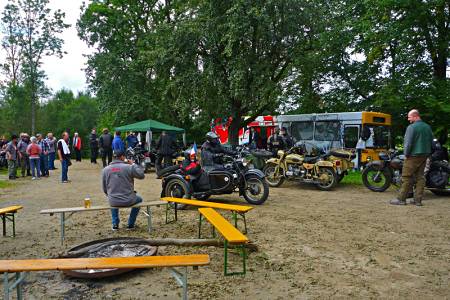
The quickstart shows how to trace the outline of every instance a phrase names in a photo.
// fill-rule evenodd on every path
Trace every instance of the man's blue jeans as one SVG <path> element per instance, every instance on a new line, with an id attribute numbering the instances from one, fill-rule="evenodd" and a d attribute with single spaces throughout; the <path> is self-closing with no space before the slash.
<path id="1" fill-rule="evenodd" d="M 30 165 L 32 176 L 33 177 L 38 177 L 38 179 L 41 175 L 40 164 L 40 159 L 38 158 L 30 158 Z M 36 170 L 36 174 L 35 172 Z"/>
<path id="2" fill-rule="evenodd" d="M 48 175 L 48 155 L 42 154 L 40 156 L 40 167 L 42 176 L 44 176 Z"/>
<path id="3" fill-rule="evenodd" d="M 61 181 L 68 181 L 68 160 L 64 159 L 63 158 L 61 165 Z"/>
<path id="4" fill-rule="evenodd" d="M 49 152 L 48 157 L 48 169 L 50 170 L 54 170 L 55 168 L 54 162 L 55 160 L 56 152 Z"/>
<path id="5" fill-rule="evenodd" d="M 128 221 L 128 227 L 134 227 L 136 219 L 140 209 L 138 208 L 132 208 L 130 214 Z M 116 225 L 118 226 L 120 221 L 119 216 L 119 209 L 111 209 L 112 221 L 113 226 Z M 133 204 L 132 205 L 139 203 L 140 203 L 144 200 L 138 195 L 136 195 L 136 202 Z"/>

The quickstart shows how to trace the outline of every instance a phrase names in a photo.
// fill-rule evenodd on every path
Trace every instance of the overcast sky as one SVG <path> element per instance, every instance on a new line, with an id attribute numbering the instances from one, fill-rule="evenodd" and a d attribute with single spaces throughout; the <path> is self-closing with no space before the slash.
<path id="1" fill-rule="evenodd" d="M 68 53 L 61 59 L 54 57 L 45 57 L 43 60 L 43 68 L 48 78 L 46 84 L 55 92 L 63 87 L 71 90 L 75 93 L 85 90 L 87 87 L 85 75 L 83 68 L 85 67 L 86 59 L 83 55 L 91 52 L 84 42 L 78 38 L 76 28 L 76 22 L 80 14 L 80 7 L 83 1 L 81 0 L 50 0 L 49 6 L 52 10 L 59 9 L 66 13 L 65 23 L 72 25 L 65 30 L 61 37 L 64 39 L 64 43 L 63 50 Z M 0 0 L 0 14 L 2 14 L 4 6 L 8 2 L 5 0 Z M 0 52 L 0 62 L 3 62 L 5 56 L 4 52 Z M 85 0 L 84 2 L 90 2 Z"/>

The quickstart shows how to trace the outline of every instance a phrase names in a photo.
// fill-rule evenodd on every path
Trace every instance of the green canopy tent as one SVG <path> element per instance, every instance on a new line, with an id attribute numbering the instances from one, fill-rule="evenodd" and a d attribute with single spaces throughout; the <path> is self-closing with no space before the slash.
<path id="1" fill-rule="evenodd" d="M 146 132 L 146 140 L 150 148 L 153 133 L 159 133 L 163 131 L 177 133 L 182 133 L 183 137 L 183 142 L 186 146 L 186 137 L 184 129 L 173 126 L 157 121 L 150 119 L 146 120 L 135 123 L 114 128 L 117 131 L 125 131 L 142 132 Z"/>

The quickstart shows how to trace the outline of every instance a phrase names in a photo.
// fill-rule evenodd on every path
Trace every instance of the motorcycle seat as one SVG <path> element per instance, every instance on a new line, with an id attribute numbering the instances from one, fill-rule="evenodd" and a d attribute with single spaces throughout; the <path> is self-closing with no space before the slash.
<path id="1" fill-rule="evenodd" d="M 251 151 L 250 153 L 256 157 L 261 158 L 271 158 L 273 156 L 272 152 L 271 152 L 264 150 L 260 150 L 256 151 Z"/>
<path id="2" fill-rule="evenodd" d="M 303 162 L 306 163 L 313 163 L 317 162 L 317 161 L 319 158 L 319 156 L 309 157 L 305 156 Z"/>

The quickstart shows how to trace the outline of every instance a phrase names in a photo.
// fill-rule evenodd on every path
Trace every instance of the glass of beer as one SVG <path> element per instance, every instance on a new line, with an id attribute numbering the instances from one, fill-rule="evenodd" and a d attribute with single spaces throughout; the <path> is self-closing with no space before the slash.
<path id="1" fill-rule="evenodd" d="M 90 208 L 91 206 L 91 201 L 90 197 L 86 197 L 84 200 L 84 208 Z"/>

